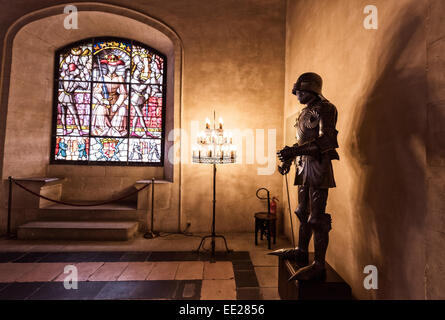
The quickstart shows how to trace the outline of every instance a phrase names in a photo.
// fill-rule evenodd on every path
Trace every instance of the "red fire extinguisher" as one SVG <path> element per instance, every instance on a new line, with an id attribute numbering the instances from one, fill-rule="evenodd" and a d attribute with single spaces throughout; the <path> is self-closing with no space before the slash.
<path id="1" fill-rule="evenodd" d="M 272 199 L 270 203 L 270 214 L 275 215 L 276 215 L 277 211 L 277 201 L 279 201 L 276 197 L 272 197 Z"/>

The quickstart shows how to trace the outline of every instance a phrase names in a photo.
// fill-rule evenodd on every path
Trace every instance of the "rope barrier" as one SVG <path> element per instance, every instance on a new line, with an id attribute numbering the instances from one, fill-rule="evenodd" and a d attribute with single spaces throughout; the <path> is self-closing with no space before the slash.
<path id="1" fill-rule="evenodd" d="M 84 207 L 93 206 L 99 206 L 119 201 L 129 197 L 137 193 L 138 193 L 148 187 L 151 184 L 147 184 L 143 187 L 123 196 L 116 199 L 94 203 L 88 204 L 84 204 L 72 203 L 64 201 L 52 199 L 37 193 L 24 186 L 16 181 L 15 179 L 11 178 L 12 182 L 18 186 L 19 187 L 32 194 L 45 200 L 59 204 L 70 206 Z"/>

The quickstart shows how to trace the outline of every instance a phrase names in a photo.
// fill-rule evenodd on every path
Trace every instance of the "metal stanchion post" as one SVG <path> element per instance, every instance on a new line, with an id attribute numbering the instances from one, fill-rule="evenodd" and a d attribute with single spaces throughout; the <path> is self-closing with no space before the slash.
<path id="1" fill-rule="evenodd" d="M 152 239 L 157 237 L 160 235 L 159 232 L 154 231 L 154 194 L 155 178 L 152 178 L 151 181 L 152 192 L 151 201 L 151 227 L 150 225 L 151 230 L 144 234 L 144 238 L 148 239 Z"/>

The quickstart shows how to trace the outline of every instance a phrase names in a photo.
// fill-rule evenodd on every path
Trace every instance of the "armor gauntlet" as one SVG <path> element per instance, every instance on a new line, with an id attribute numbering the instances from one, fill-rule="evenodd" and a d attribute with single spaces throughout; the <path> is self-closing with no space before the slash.
<path id="1" fill-rule="evenodd" d="M 285 163 L 291 161 L 298 156 L 305 155 L 310 155 L 316 157 L 320 156 L 320 152 L 319 148 L 315 143 L 312 142 L 301 145 L 296 144 L 291 147 L 286 146 L 286 147 L 277 153 L 280 160 L 281 161 Z"/>
<path id="2" fill-rule="evenodd" d="M 320 150 L 318 145 L 314 142 L 310 142 L 305 144 L 298 146 L 300 145 L 295 145 L 293 146 L 295 155 L 295 157 L 298 156 L 307 155 L 311 156 L 316 157 L 320 156 Z"/>

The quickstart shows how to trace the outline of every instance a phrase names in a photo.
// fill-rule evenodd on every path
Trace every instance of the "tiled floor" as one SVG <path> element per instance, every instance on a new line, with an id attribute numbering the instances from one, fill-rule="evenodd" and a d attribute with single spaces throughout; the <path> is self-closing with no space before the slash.
<path id="1" fill-rule="evenodd" d="M 0 299 L 203 299 L 230 300 L 279 299 L 277 288 L 278 282 L 278 258 L 267 255 L 267 245 L 265 240 L 255 247 L 253 234 L 226 234 L 230 248 L 235 251 L 227 255 L 223 250 L 223 243 L 217 242 L 217 254 L 215 263 L 211 263 L 207 252 L 195 253 L 200 240 L 199 236 L 174 235 L 148 240 L 141 237 L 128 242 L 67 242 L 0 240 Z M 74 265 L 78 269 L 78 290 L 64 288 L 63 282 L 67 276 L 64 272 L 65 265 Z M 277 239 L 277 244 L 273 248 L 289 247 L 289 243 L 284 239 Z"/>

